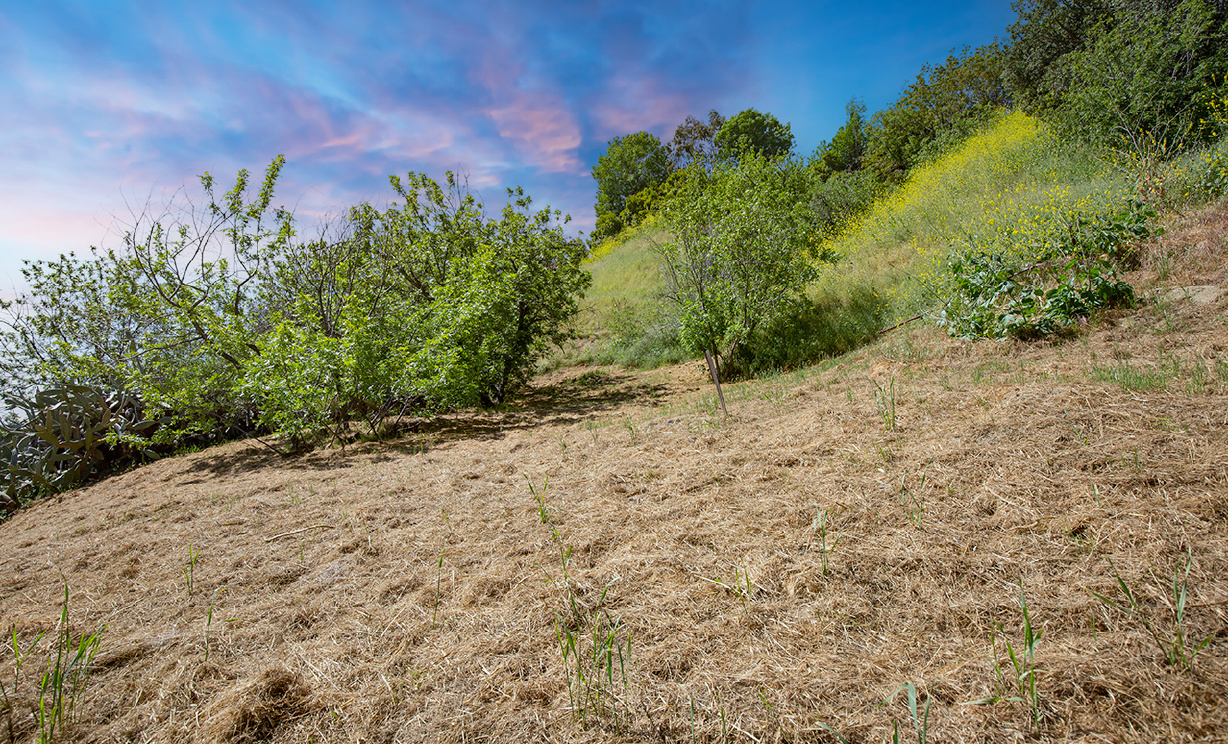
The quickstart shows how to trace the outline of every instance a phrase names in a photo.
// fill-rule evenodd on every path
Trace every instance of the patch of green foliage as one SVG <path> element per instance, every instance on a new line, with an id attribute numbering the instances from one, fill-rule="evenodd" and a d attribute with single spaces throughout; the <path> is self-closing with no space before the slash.
<path id="1" fill-rule="evenodd" d="M 944 305 L 937 322 L 953 335 L 968 339 L 1009 336 L 1032 340 L 1060 333 L 1102 309 L 1133 306 L 1136 297 L 1132 286 L 1121 279 L 1119 269 L 1126 259 L 1129 246 L 1156 234 L 1149 224 L 1156 214 L 1135 201 L 1129 210 L 1108 221 L 1076 217 L 1064 230 L 1040 247 L 1031 261 L 1021 261 L 1017 256 L 970 247 L 956 251 L 950 256 L 947 274 L 950 280 L 938 286 L 935 294 Z"/>
<path id="2" fill-rule="evenodd" d="M 640 192 L 664 182 L 671 172 L 670 153 L 656 136 L 645 131 L 613 138 L 608 144 L 606 151 L 592 168 L 592 174 L 598 185 L 595 209 L 598 221 L 592 237 L 598 239 L 612 236 L 622 229 L 626 223 L 621 215 L 627 207 L 627 200 Z"/>

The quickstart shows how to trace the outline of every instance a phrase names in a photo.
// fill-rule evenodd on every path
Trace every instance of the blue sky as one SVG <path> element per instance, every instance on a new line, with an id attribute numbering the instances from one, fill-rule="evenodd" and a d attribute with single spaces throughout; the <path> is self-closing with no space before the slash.
<path id="1" fill-rule="evenodd" d="M 683 118 L 716 108 L 727 116 L 752 106 L 791 124 L 801 153 L 809 153 L 843 123 L 845 102 L 857 95 L 872 112 L 890 104 L 926 63 L 939 63 L 955 48 L 987 44 L 1014 19 L 1007 0 L 820 2 L 477 2 L 228 2 L 191 3 L 0 0 L 0 266 L 0 297 L 20 285 L 20 261 L 119 245 L 115 226 L 147 203 L 157 204 L 207 170 L 227 185 L 240 167 L 260 173 L 279 152 L 288 158 L 274 203 L 293 208 L 303 224 L 363 200 L 387 201 L 387 175 L 421 170 L 440 179 L 445 169 L 464 173 L 494 213 L 507 186 L 523 185 L 536 201 L 570 213 L 578 230 L 592 226 L 595 186 L 588 171 L 613 136 L 646 129 L 666 140 Z"/>

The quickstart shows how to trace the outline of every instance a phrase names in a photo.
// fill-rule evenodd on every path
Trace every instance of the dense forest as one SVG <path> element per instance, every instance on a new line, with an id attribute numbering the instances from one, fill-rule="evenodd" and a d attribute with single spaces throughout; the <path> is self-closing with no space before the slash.
<path id="1" fill-rule="evenodd" d="M 1154 215 L 1220 196 L 1228 189 L 1228 2 L 1204 0 L 1022 0 L 1002 42 L 953 52 L 942 64 L 924 67 L 891 106 L 872 114 L 854 98 L 837 133 L 809 156 L 797 153 L 790 125 L 756 109 L 684 120 L 667 143 L 644 131 L 614 138 L 592 170 L 597 185 L 595 229 L 588 242 L 568 235 L 565 217 L 513 189 L 498 216 L 490 216 L 455 175 L 390 177 L 393 199 L 385 210 L 362 203 L 306 236 L 289 211 L 272 206 L 282 158 L 273 159 L 262 179 L 242 171 L 229 187 L 202 175 L 198 199 L 150 207 L 129 225 L 118 248 L 25 265 L 26 291 L 4 307 L 0 359 L 7 410 L 0 435 L 4 505 L 10 509 L 116 468 L 234 437 L 257 436 L 279 451 L 384 434 L 405 422 L 462 407 L 504 405 L 531 378 L 554 348 L 583 332 L 575 317 L 592 279 L 586 266 L 637 235 L 652 234 L 662 287 L 643 308 L 607 312 L 602 354 L 612 358 L 634 346 L 644 359 L 708 357 L 722 379 L 799 365 L 855 345 L 886 325 L 922 315 L 960 337 L 1010 336 L 1031 340 L 1070 332 L 1101 310 L 1135 303 L 1135 291 L 1120 275 L 1132 262 L 1131 244 L 1155 232 Z M 898 210 L 914 209 L 936 162 L 996 136 L 1004 173 L 1068 173 L 1072 182 L 1097 186 L 1059 198 L 1043 189 L 1033 210 L 969 204 L 979 223 L 905 238 L 923 249 L 885 274 L 866 264 L 864 277 L 830 269 L 901 224 Z"/>

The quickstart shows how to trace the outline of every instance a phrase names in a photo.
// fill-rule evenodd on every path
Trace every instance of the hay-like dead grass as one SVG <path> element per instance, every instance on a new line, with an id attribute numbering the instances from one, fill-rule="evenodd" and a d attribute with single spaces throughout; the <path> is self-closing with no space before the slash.
<path id="1" fill-rule="evenodd" d="M 638 374 L 611 369 L 558 371 L 512 410 L 448 416 L 401 440 L 282 458 L 253 443 L 236 443 L 150 465 L 30 508 L 0 526 L 0 628 L 26 642 L 55 625 L 62 580 L 68 583 L 75 627 L 108 626 L 74 734 L 90 742 L 279 741 L 836 741 L 828 725 L 852 742 L 884 742 L 896 721 L 911 732 L 903 697 L 881 704 L 906 681 L 932 701 L 928 735 L 935 741 L 1191 742 L 1228 740 L 1228 379 L 1215 370 L 1228 360 L 1227 296 L 1212 307 L 1174 301 L 1111 318 L 1072 341 L 1051 345 L 956 341 L 909 325 L 833 365 L 729 387 L 731 418 L 722 420 L 697 364 Z M 620 734 L 609 720 L 584 730 L 571 712 L 554 623 L 570 614 L 569 595 L 589 622 L 598 609 L 624 621 L 631 631 L 627 726 Z M 1169 581 L 1188 552 L 1192 556 L 1185 632 L 1210 641 L 1189 670 L 1170 666 L 1139 620 L 1104 604 L 1092 592 L 1117 597 L 1113 569 L 1138 593 L 1157 628 L 1172 632 Z M 1036 654 L 1041 725 L 1023 703 L 970 704 L 1000 694 L 990 633 L 1020 645 L 1021 592 L 1044 635 Z M 1094 375 L 1110 364 L 1162 372 L 1163 388 L 1135 389 Z M 886 431 L 872 392 L 894 375 L 898 429 Z M 1171 283 L 1224 281 L 1201 259 Z M 191 549 L 199 551 L 191 595 L 182 574 Z M 1167 238 L 1172 252 L 1186 248 L 1180 227 Z M 815 531 L 820 509 L 829 517 L 825 541 Z M 559 548 L 571 548 L 565 582 Z M 28 693 L 15 715 L 28 715 Z"/>

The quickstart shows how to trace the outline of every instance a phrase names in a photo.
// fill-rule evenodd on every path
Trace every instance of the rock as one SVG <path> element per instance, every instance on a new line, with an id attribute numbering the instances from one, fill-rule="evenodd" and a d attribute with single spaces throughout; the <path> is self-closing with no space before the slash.
<path id="1" fill-rule="evenodd" d="M 1166 291 L 1162 295 L 1165 300 L 1172 302 L 1187 299 L 1195 304 L 1204 305 L 1213 304 L 1226 290 L 1214 285 L 1197 285 L 1195 286 L 1173 288 Z"/>

